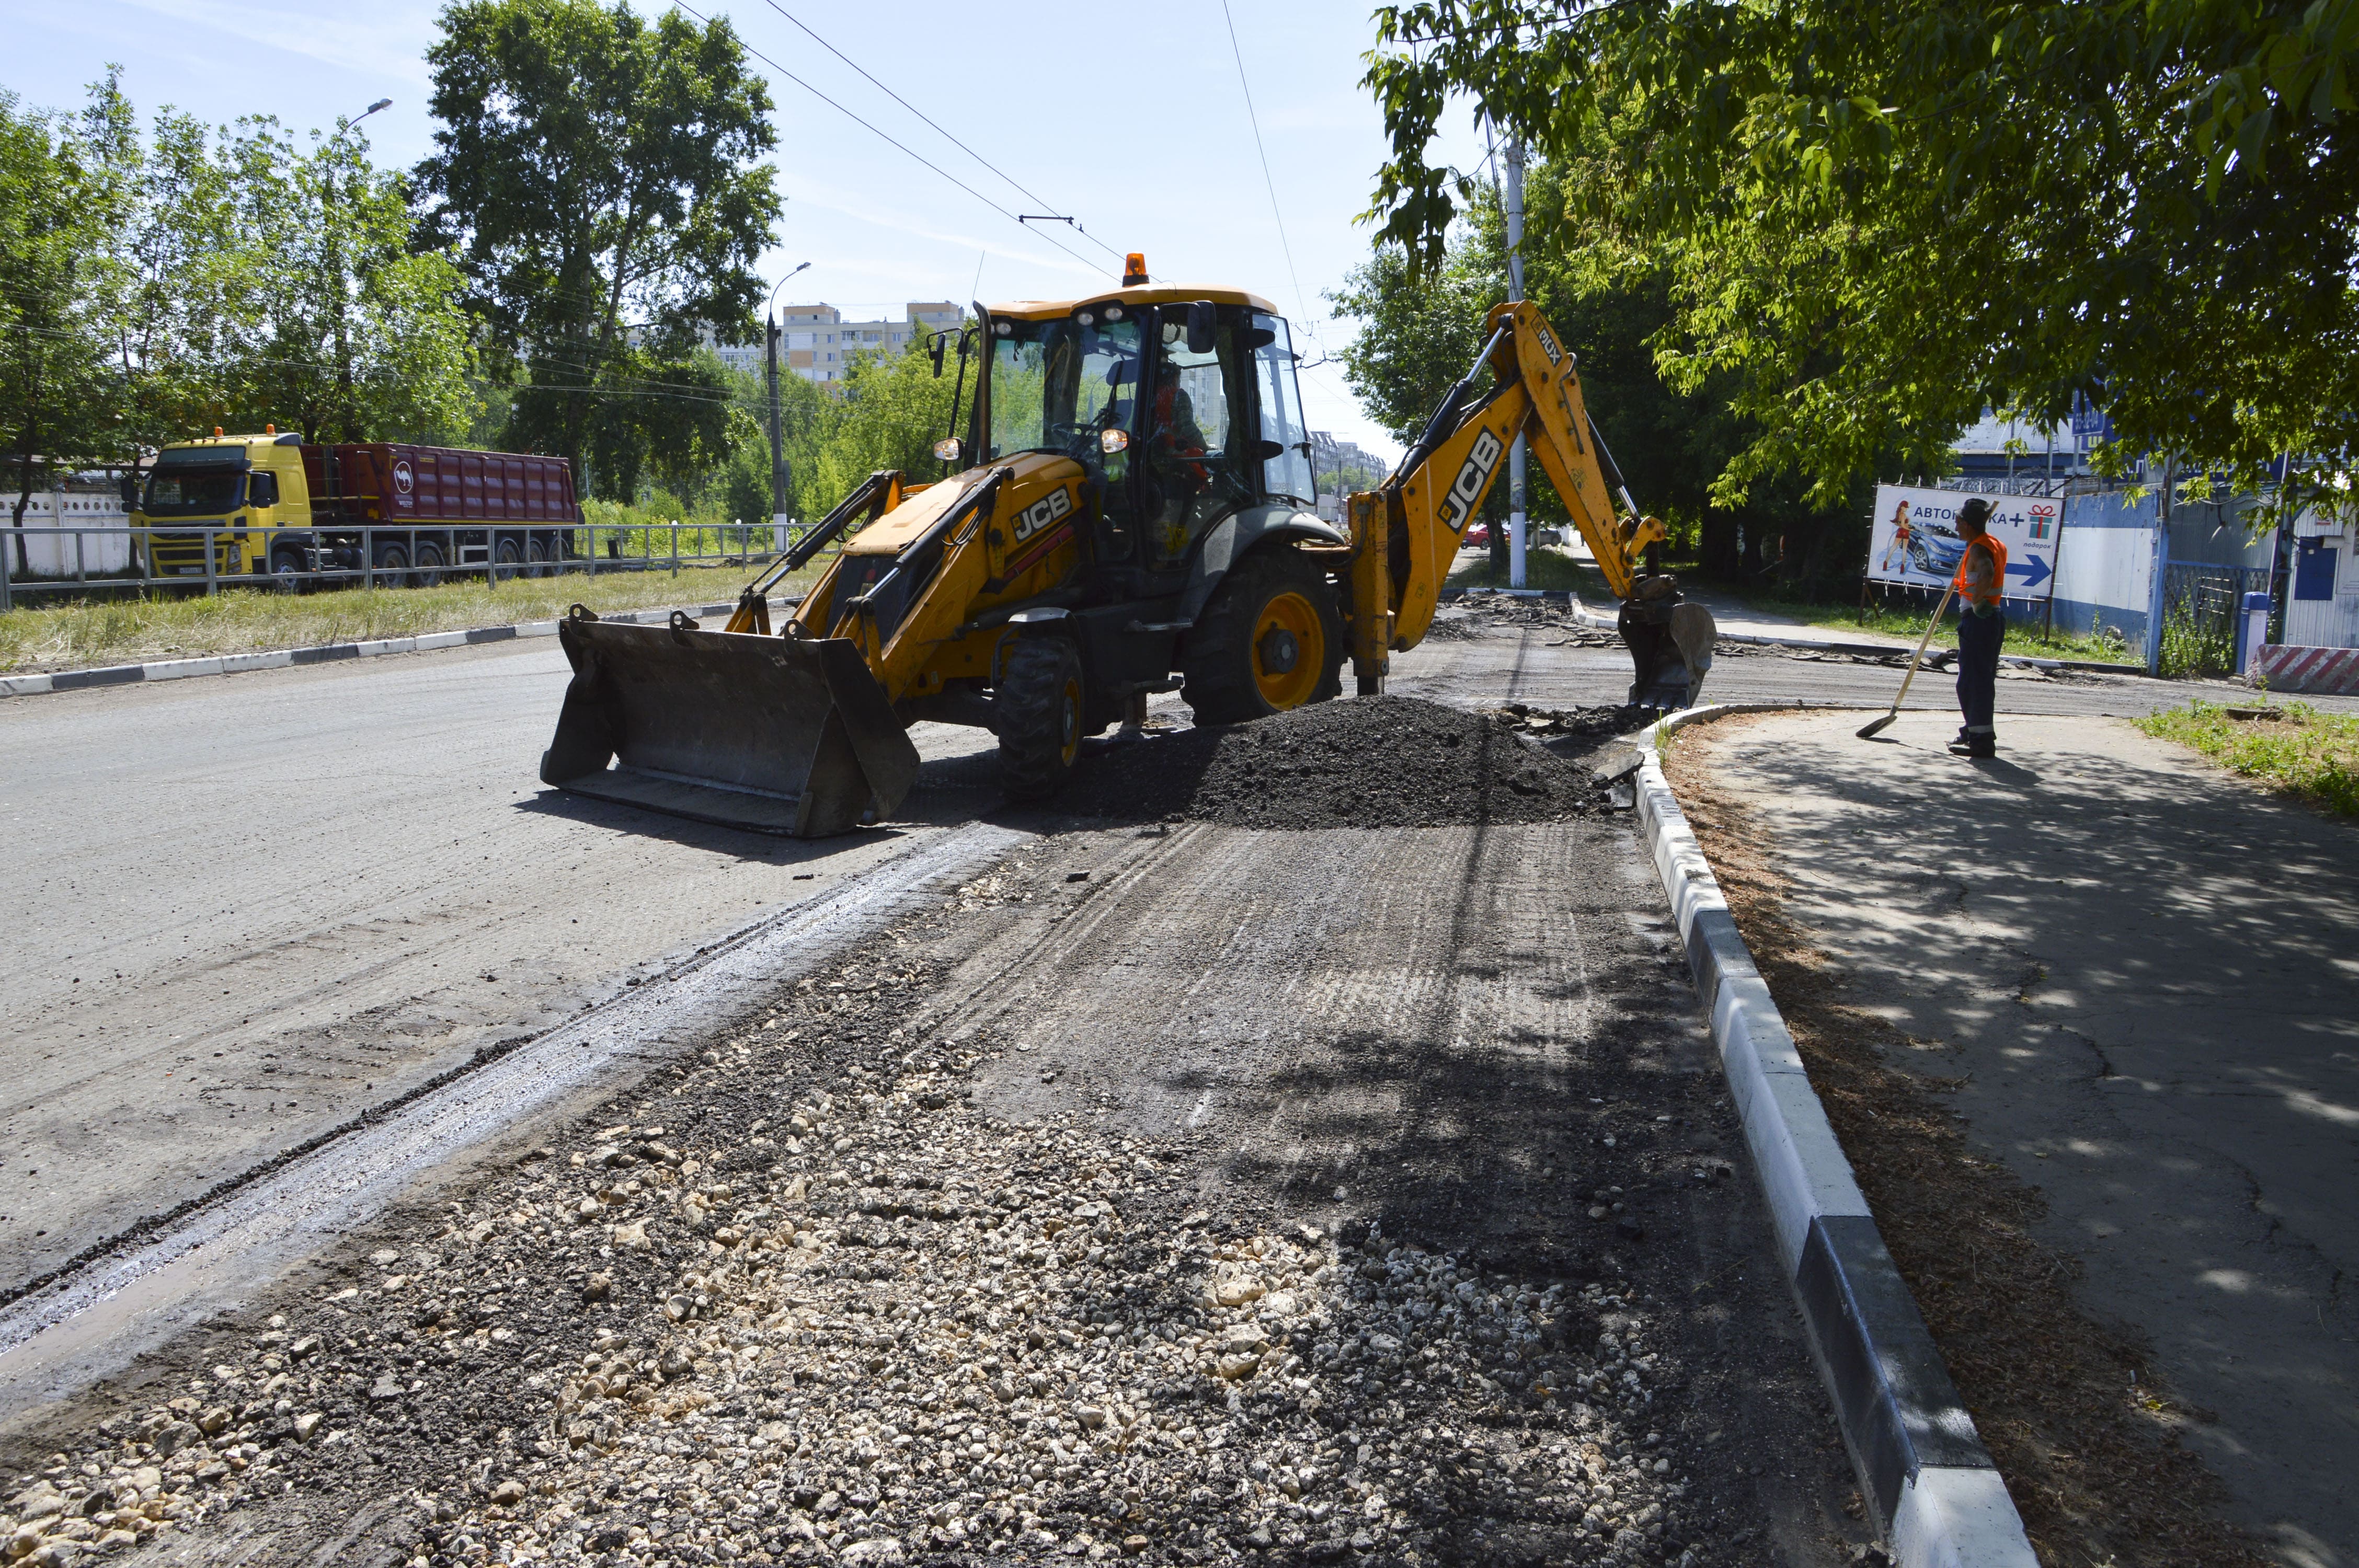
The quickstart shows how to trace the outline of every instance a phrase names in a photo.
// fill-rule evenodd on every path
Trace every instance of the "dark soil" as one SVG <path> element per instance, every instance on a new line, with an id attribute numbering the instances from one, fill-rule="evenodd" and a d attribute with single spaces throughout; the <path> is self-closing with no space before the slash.
<path id="1" fill-rule="evenodd" d="M 1533 736 L 1604 739 L 1645 722 L 1640 710 L 1607 708 L 1560 715 L 1527 709 L 1480 715 L 1414 698 L 1381 697 L 1317 704 L 1244 725 L 1159 732 L 1105 747 L 1088 759 L 1057 804 L 1078 815 L 1131 819 L 1195 820 L 1266 828 L 1399 827 L 1566 820 L 1606 808 L 1607 798 L 1590 768 L 1541 746 Z"/>

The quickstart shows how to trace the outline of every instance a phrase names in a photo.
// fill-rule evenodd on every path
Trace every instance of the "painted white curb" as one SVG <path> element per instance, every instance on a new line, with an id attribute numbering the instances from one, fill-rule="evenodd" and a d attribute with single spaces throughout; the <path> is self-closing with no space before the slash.
<path id="1" fill-rule="evenodd" d="M 1865 1497 L 1886 1530 L 1895 1561 L 1904 1568 L 2037 1568 L 2037 1561 L 2000 1476 L 1974 1430 L 1912 1298 L 1875 1231 L 1872 1216 L 1785 1024 L 1659 764 L 1660 738 L 1688 725 L 1738 712 L 1795 709 L 1793 702 L 1715 705 L 1679 713 L 1632 737 L 1643 757 L 1635 779 L 1636 806 L 1672 909 L 1772 1216 L 1777 1240 Z"/>

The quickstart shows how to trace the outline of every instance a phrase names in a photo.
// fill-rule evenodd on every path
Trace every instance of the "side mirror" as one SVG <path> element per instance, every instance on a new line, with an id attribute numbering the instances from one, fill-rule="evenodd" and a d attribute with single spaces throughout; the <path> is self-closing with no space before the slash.
<path id="1" fill-rule="evenodd" d="M 1256 351 L 1275 343 L 1277 332 L 1267 328 L 1249 328 L 1239 336 L 1239 346 L 1247 351 Z"/>
<path id="2" fill-rule="evenodd" d="M 1186 307 L 1186 340 L 1189 351 L 1194 354 L 1207 354 L 1212 352 L 1216 345 L 1217 319 L 1214 302 L 1206 300 L 1191 302 Z"/>
<path id="3" fill-rule="evenodd" d="M 962 443 L 959 438 L 952 437 L 939 441 L 933 445 L 933 454 L 938 460 L 946 463 L 955 463 L 961 460 L 962 453 Z"/>
<path id="4" fill-rule="evenodd" d="M 933 378 L 938 379 L 943 374 L 947 333 L 935 333 L 932 338 L 929 350 Z"/>
<path id="5" fill-rule="evenodd" d="M 1263 438 L 1255 444 L 1255 456 L 1256 460 L 1266 461 L 1280 457 L 1287 449 L 1282 444 Z"/>

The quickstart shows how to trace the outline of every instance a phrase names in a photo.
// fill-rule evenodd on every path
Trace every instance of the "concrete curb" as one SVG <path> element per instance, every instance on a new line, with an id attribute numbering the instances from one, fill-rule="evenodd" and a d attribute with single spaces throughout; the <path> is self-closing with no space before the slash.
<path id="1" fill-rule="evenodd" d="M 0 676 L 0 698 L 303 665 L 556 634 L 560 622 L 553 620 L 385 639 L 12 676 Z M 637 623 L 666 623 L 673 608 L 607 614 L 601 619 Z M 737 608 L 734 601 L 683 607 L 690 616 L 728 615 Z"/>
<path id="2" fill-rule="evenodd" d="M 1799 703 L 1713 705 L 1676 714 L 1633 736 L 1643 755 L 1636 778 L 1636 809 L 1672 909 L 1771 1213 L 1780 1257 L 1803 1313 L 1815 1358 L 1831 1393 L 1864 1494 L 1876 1512 L 1899 1568 L 2038 1568 L 2022 1524 L 1906 1283 L 1890 1257 L 1793 1042 L 1659 765 L 1658 741 L 1675 730 L 1734 713 L 1796 709 Z"/>

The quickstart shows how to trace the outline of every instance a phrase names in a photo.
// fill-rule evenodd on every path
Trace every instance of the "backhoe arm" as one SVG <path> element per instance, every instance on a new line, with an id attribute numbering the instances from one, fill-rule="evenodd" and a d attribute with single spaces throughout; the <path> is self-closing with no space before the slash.
<path id="1" fill-rule="evenodd" d="M 1690 604 L 1680 622 L 1685 643 L 1701 636 L 1701 665 L 1670 643 L 1669 611 L 1679 602 L 1675 582 L 1643 571 L 1646 548 L 1666 535 L 1661 523 L 1640 514 L 1587 411 L 1573 360 L 1539 312 L 1527 301 L 1495 307 L 1486 319 L 1486 344 L 1467 376 L 1451 388 L 1392 475 L 1375 491 L 1350 496 L 1346 506 L 1354 547 L 1350 570 L 1350 637 L 1360 691 L 1380 691 L 1391 652 L 1416 646 L 1430 625 L 1441 587 L 1468 527 L 1504 469 L 1514 438 L 1523 436 L 1571 514 L 1612 590 L 1624 603 L 1623 633 L 1640 666 L 1633 700 L 1647 700 L 1679 664 L 1687 665 L 1680 685 L 1691 691 L 1710 656 L 1710 614 Z M 1488 390 L 1476 390 L 1485 368 L 1492 373 Z"/>

